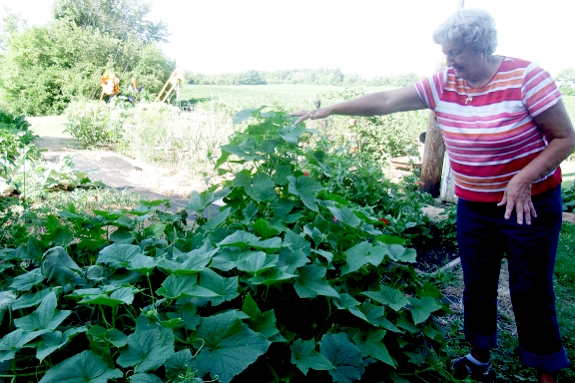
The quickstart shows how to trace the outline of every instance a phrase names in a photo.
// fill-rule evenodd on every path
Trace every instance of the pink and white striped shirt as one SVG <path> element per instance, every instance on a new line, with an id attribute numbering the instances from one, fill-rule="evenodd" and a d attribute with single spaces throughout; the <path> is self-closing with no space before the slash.
<path id="1" fill-rule="evenodd" d="M 437 73 L 414 84 L 419 95 L 429 108 L 435 111 L 449 157 L 455 183 L 455 195 L 466 200 L 481 202 L 499 202 L 510 179 L 535 158 L 546 147 L 547 142 L 542 131 L 535 123 L 533 118 L 557 103 L 562 97 L 550 75 L 536 64 L 527 61 L 505 57 L 498 70 L 485 86 L 474 90 L 465 80 L 456 77 L 452 69 Z M 532 187 L 532 196 L 554 188 L 561 183 L 561 172 L 558 168 L 536 181 Z M 472 96 L 472 102 L 465 103 L 468 96 Z"/>

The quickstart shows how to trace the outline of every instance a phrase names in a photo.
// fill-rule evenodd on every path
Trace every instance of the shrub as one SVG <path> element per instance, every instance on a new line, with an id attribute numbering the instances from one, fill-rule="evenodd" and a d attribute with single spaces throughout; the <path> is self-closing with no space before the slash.
<path id="1" fill-rule="evenodd" d="M 117 103 L 115 100 L 109 103 L 87 102 L 77 102 L 73 103 L 67 108 L 65 112 L 67 119 L 65 132 L 69 133 L 80 142 L 81 145 L 88 147 L 109 145 L 120 142 L 123 136 L 122 114 L 123 110 L 122 103 Z"/>

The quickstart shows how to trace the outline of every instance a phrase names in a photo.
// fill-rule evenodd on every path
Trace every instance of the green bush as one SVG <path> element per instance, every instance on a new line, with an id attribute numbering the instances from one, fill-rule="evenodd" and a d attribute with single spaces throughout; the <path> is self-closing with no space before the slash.
<path id="1" fill-rule="evenodd" d="M 87 102 L 75 102 L 69 105 L 65 112 L 67 119 L 65 132 L 69 133 L 80 142 L 81 145 L 88 147 L 101 146 L 113 144 L 120 142 L 123 136 L 122 114 L 123 110 L 121 101 L 117 103 L 113 101 L 109 103 Z"/>
<path id="2" fill-rule="evenodd" d="M 35 159 L 39 158 L 39 152 L 32 141 L 37 137 L 28 129 L 30 125 L 26 120 L 24 116 L 15 117 L 15 116 L 0 109 L 0 156 L 4 166 L 14 163 L 15 160 L 23 155 L 29 159 Z"/>

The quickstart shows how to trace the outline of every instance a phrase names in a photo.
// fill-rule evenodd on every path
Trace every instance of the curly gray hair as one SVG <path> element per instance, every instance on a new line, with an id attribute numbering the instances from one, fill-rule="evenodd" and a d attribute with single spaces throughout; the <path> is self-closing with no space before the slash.
<path id="1" fill-rule="evenodd" d="M 495 22 L 491 15 L 486 11 L 481 9 L 460 9 L 453 14 L 433 32 L 433 39 L 436 44 L 442 44 L 449 41 L 462 43 L 469 48 L 475 51 L 487 54 L 492 54 L 495 50 L 497 46 L 497 31 L 495 27 Z"/>

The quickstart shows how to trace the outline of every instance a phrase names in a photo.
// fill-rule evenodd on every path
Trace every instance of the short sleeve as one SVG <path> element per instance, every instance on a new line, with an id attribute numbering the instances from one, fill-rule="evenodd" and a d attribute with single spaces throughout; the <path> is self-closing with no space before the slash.
<path id="1" fill-rule="evenodd" d="M 540 68 L 537 64 L 531 63 L 525 70 L 523 77 L 521 92 L 523 104 L 528 112 L 532 117 L 539 115 L 557 103 L 561 99 L 561 95 L 554 81 L 548 72 Z"/>
<path id="2" fill-rule="evenodd" d="M 429 109 L 435 110 L 440 98 L 441 93 L 442 94 L 445 83 L 445 79 L 447 75 L 447 71 L 443 71 L 432 75 L 419 81 L 413 84 L 418 94 L 421 99 L 426 105 Z"/>

